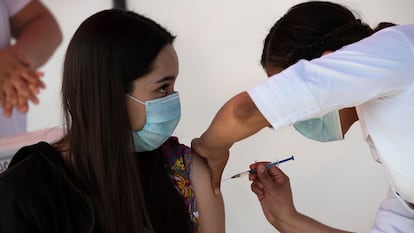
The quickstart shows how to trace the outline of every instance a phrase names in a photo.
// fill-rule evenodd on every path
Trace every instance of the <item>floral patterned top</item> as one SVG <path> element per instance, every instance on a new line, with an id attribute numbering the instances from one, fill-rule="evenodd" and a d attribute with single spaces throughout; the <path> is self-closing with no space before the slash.
<path id="1" fill-rule="evenodd" d="M 180 144 L 177 137 L 171 137 L 160 147 L 166 159 L 166 169 L 170 169 L 170 176 L 171 180 L 179 193 L 183 198 L 187 209 L 194 226 L 194 233 L 198 233 L 200 229 L 199 228 L 198 210 L 197 209 L 193 187 L 191 183 L 190 177 L 192 166 L 192 158 L 191 148 L 187 147 L 186 145 Z"/>

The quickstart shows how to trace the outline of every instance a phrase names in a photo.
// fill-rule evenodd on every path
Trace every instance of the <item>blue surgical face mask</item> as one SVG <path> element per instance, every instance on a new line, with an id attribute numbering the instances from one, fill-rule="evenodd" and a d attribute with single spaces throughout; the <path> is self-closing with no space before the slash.
<path id="1" fill-rule="evenodd" d="M 180 101 L 178 92 L 174 92 L 174 93 L 164 97 L 152 100 L 146 101 L 142 101 L 132 96 L 126 95 L 138 103 L 145 105 L 146 111 L 146 120 L 145 124 L 141 130 L 137 131 L 133 131 L 133 136 L 136 152 L 151 151 L 156 149 L 160 146 L 171 136 L 177 125 L 180 119 L 181 113 L 180 105 Z"/>
<path id="2" fill-rule="evenodd" d="M 302 121 L 297 122 L 293 124 L 294 128 L 303 135 L 308 138 L 322 142 L 334 141 L 343 139 L 341 124 L 339 115 L 339 111 L 334 111 L 326 114 L 319 118 L 313 118 L 308 120 Z"/>

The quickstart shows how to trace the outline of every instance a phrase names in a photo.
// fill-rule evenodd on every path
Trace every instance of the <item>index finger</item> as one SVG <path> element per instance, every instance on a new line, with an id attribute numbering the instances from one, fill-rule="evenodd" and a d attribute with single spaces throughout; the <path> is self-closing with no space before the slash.
<path id="1" fill-rule="evenodd" d="M 222 174 L 224 170 L 225 164 L 227 162 L 217 161 L 212 161 L 207 159 L 207 161 L 211 171 L 211 176 L 213 189 L 215 194 L 218 195 L 221 193 L 220 190 L 221 182 L 222 178 Z"/>
<path id="2" fill-rule="evenodd" d="M 269 174 L 276 183 L 282 184 L 284 182 L 289 179 L 287 175 L 279 168 L 277 166 L 273 166 L 268 169 L 267 170 Z"/>
<path id="3" fill-rule="evenodd" d="M 37 86 L 35 87 L 45 88 L 45 84 L 40 80 L 44 75 L 44 73 L 39 71 L 35 71 L 30 69 L 26 69 L 25 72 L 21 72 L 20 74 L 23 79 L 28 83 Z"/>

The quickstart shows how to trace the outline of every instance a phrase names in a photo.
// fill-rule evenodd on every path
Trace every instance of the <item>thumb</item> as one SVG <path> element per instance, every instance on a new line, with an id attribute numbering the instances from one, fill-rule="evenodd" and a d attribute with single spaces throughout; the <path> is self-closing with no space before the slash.
<path id="1" fill-rule="evenodd" d="M 220 192 L 221 178 L 221 174 L 213 171 L 212 176 L 212 184 L 214 192 L 216 195 L 220 195 L 221 191 Z"/>

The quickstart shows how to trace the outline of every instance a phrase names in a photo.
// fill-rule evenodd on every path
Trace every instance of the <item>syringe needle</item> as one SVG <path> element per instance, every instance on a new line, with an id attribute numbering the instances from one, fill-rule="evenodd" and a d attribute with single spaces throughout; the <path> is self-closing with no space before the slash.
<path id="1" fill-rule="evenodd" d="M 248 170 L 237 174 L 227 178 L 223 179 L 222 181 L 228 180 L 241 177 L 249 174 L 253 174 L 257 172 L 258 171 L 254 168 L 255 169 Z M 294 156 L 292 155 L 291 157 L 281 160 L 279 160 L 275 162 L 266 164 L 265 167 L 268 168 L 273 167 L 271 166 L 276 166 L 280 164 L 290 160 L 294 160 Z"/>

